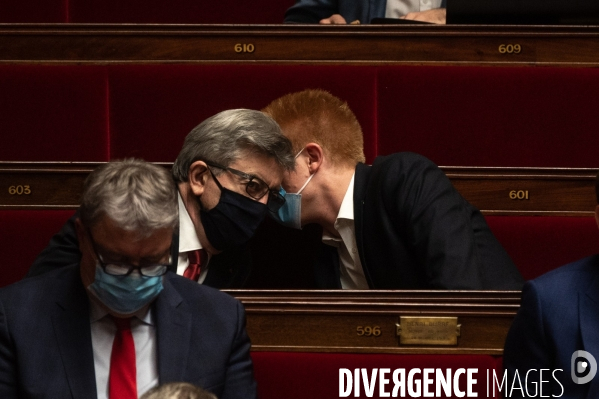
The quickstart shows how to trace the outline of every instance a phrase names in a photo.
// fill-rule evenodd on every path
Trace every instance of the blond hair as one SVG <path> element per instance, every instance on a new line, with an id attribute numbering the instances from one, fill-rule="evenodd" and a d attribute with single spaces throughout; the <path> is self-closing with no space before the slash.
<path id="1" fill-rule="evenodd" d="M 337 165 L 355 166 L 358 162 L 365 162 L 362 130 L 354 114 L 345 102 L 326 91 L 317 89 L 310 89 L 299 92 L 288 94 L 271 102 L 263 111 L 269 115 L 280 125 L 284 135 L 288 137 L 292 143 L 294 153 L 298 152 L 307 144 L 311 142 L 319 144 L 332 164 Z"/>
<path id="2" fill-rule="evenodd" d="M 171 382 L 153 388 L 140 397 L 140 399 L 217 399 L 216 396 L 201 388 L 189 383 L 183 382 Z"/>

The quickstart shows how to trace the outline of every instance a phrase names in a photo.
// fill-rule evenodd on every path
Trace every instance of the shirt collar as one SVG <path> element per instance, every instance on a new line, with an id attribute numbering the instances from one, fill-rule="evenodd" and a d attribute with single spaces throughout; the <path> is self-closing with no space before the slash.
<path id="1" fill-rule="evenodd" d="M 178 192 L 179 216 L 179 253 L 182 253 L 202 249 L 195 227 L 183 202 L 181 195 Z"/>
<path id="2" fill-rule="evenodd" d="M 334 224 L 335 229 L 339 232 L 339 225 L 342 220 L 354 221 L 354 206 L 353 195 L 354 189 L 355 171 L 350 181 L 349 185 L 342 201 L 338 215 Z M 322 239 L 323 243 L 333 246 L 337 246 L 337 243 L 343 240 L 334 236 L 325 231 L 323 231 Z"/>
<path id="3" fill-rule="evenodd" d="M 342 201 L 341 205 L 336 221 L 337 223 L 341 219 L 354 220 L 354 206 L 353 195 L 354 189 L 355 171 L 350 181 L 348 188 Z"/>
<path id="4" fill-rule="evenodd" d="M 105 308 L 101 307 L 97 302 L 91 299 L 89 300 L 90 308 L 90 320 L 92 323 L 100 320 L 108 315 L 108 313 Z M 142 322 L 149 325 L 153 325 L 153 322 L 150 310 L 150 307 L 140 310 L 132 315 L 137 318 Z"/>

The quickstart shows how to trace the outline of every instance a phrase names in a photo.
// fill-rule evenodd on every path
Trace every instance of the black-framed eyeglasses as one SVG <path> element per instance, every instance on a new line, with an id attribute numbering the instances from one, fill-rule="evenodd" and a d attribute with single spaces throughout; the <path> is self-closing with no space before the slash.
<path id="1" fill-rule="evenodd" d="M 268 196 L 267 206 L 270 211 L 275 213 L 285 204 L 285 198 L 280 194 L 279 190 L 271 190 L 267 183 L 266 183 L 258 177 L 241 171 L 212 162 L 205 161 L 208 166 L 213 167 L 227 171 L 243 179 L 243 183 L 246 189 L 246 193 L 252 198 L 256 200 L 261 200 L 268 192 L 269 198 Z M 212 171 L 209 169 L 219 188 L 222 190 L 223 188 L 221 184 Z"/>
<path id="2" fill-rule="evenodd" d="M 153 263 L 140 264 L 139 266 L 124 262 L 112 262 L 114 261 L 105 262 L 97 250 L 96 244 L 89 230 L 87 231 L 94 253 L 102 269 L 108 274 L 116 276 L 127 276 L 137 269 L 142 276 L 151 277 L 156 277 L 165 275 L 171 265 L 172 261 L 170 254 L 169 255 L 169 264 Z"/>

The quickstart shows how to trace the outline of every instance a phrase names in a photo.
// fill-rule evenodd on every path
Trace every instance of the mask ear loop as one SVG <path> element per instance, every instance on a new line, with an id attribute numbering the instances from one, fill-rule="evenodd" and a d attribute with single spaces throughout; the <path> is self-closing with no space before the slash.
<path id="1" fill-rule="evenodd" d="M 310 176 L 304 184 L 299 190 L 296 194 L 301 194 L 301 193 L 313 177 L 315 174 L 316 173 L 310 175 Z M 295 159 L 303 152 L 305 148 L 303 148 L 296 154 Z"/>
<path id="2" fill-rule="evenodd" d="M 313 177 L 314 177 L 315 174 L 316 173 L 310 175 L 310 176 L 304 184 L 299 190 L 296 194 L 301 194 L 301 193 L 308 184 Z"/>
<path id="3" fill-rule="evenodd" d="M 209 165 L 207 168 L 210 173 L 212 176 L 215 182 L 221 191 L 223 190 L 223 188 L 219 181 L 211 169 Z"/>

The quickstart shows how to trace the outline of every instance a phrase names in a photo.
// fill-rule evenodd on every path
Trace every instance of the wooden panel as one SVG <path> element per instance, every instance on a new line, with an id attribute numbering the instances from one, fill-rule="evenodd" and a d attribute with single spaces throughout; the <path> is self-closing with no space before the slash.
<path id="1" fill-rule="evenodd" d="M 0 209 L 75 209 L 79 204 L 85 178 L 98 164 L 72 163 L 32 163 L 0 162 Z"/>
<path id="2" fill-rule="evenodd" d="M 0 62 L 69 62 L 73 63 L 138 62 L 222 62 L 359 63 L 378 64 L 389 63 L 497 65 L 561 65 L 584 66 L 599 65 L 599 27 L 535 26 L 420 26 L 359 25 L 340 26 L 292 25 L 148 25 L 14 24 L 0 24 Z M 501 45 L 519 45 L 519 52 L 510 47 L 501 50 Z"/>
<path id="3" fill-rule="evenodd" d="M 254 351 L 291 351 L 422 354 L 426 353 L 449 354 L 486 354 L 501 355 L 508 330 L 519 306 L 521 292 L 505 291 L 473 291 L 467 292 L 451 291 L 275 291 L 229 290 L 227 292 L 241 300 L 247 311 L 247 329 L 251 339 Z M 400 345 L 396 333 L 396 325 L 399 321 L 399 316 L 415 316 L 455 316 L 461 325 L 461 335 L 456 346 Z M 358 336 L 357 326 L 379 326 L 382 333 L 378 336 Z"/>
<path id="4" fill-rule="evenodd" d="M 471 168 L 446 167 L 442 168 L 458 191 L 470 202 L 485 214 L 502 215 L 518 214 L 522 215 L 588 216 L 592 216 L 597 203 L 595 192 L 597 169 L 535 168 Z"/>
<path id="5" fill-rule="evenodd" d="M 596 205 L 595 184 L 596 169 L 525 168 L 486 168 L 464 167 L 442 167 L 458 191 L 469 201 L 485 214 L 500 215 L 545 215 L 568 216 L 592 216 Z M 91 170 L 99 164 L 93 163 L 38 163 L 0 162 L 0 209 L 69 209 L 78 207 L 84 179 Z M 15 192 L 17 186 L 29 186 L 30 194 Z M 172 164 L 163 163 L 166 168 Z"/>

